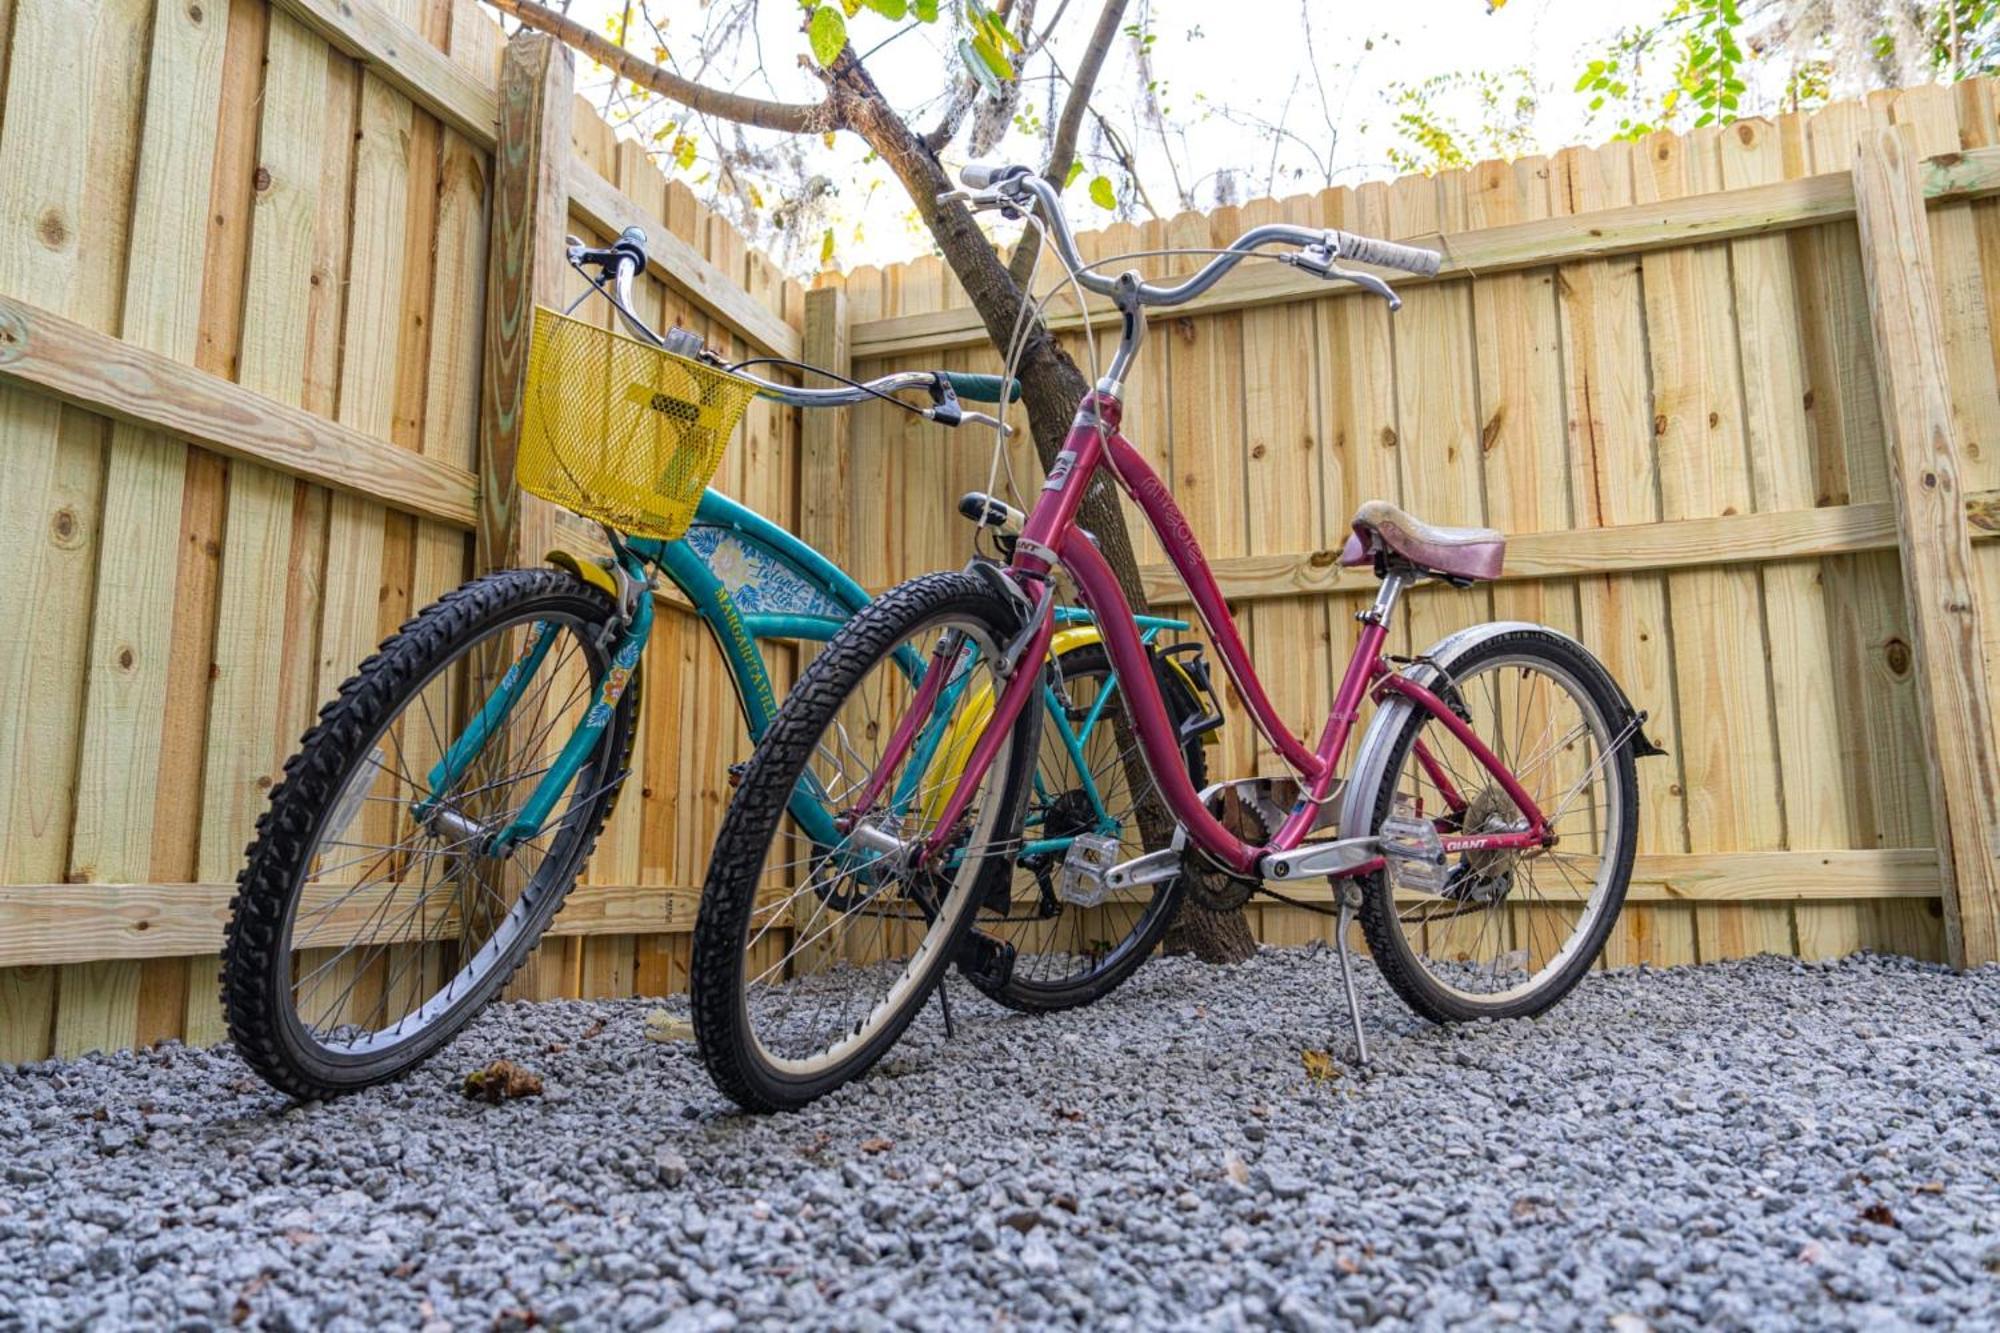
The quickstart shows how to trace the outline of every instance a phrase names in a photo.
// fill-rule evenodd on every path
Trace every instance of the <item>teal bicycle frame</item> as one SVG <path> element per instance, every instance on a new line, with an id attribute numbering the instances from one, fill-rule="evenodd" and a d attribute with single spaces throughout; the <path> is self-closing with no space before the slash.
<path id="1" fill-rule="evenodd" d="M 498 856 L 540 833 L 600 741 L 640 661 L 655 620 L 650 585 L 656 570 L 679 588 L 721 651 L 753 743 L 763 739 L 780 705 L 758 644 L 765 641 L 828 642 L 871 597 L 844 571 L 800 538 L 711 488 L 705 492 L 688 533 L 674 542 L 627 537 L 612 557 L 628 586 L 639 591 L 589 709 L 519 812 L 487 841 L 486 854 Z M 542 665 L 555 636 L 551 624 L 539 622 L 521 652 L 426 777 L 430 793 L 449 792 L 505 722 Z M 1073 725 L 1055 682 L 1042 685 L 1045 716 L 1071 760 L 1103 834 L 1119 827 L 1106 808 L 1083 752 L 1117 686 L 1114 678 L 1093 702 L 1079 725 Z M 952 716 L 962 682 L 941 694 L 916 756 L 893 797 L 897 809 L 907 809 Z M 802 779 L 788 810 L 813 843 L 831 848 L 843 840 L 831 811 L 807 778 Z M 1187 621 L 1141 615 L 1136 620 L 1148 645 L 1162 632 L 1187 630 Z M 1063 854 L 1074 836 L 1025 840 L 1022 856 Z M 1089 624 L 1089 613 L 1079 608 L 1056 608 L 1059 624 Z M 924 665 L 907 650 L 900 664 L 915 683 Z M 415 807 L 420 820 L 430 814 L 434 795 Z M 1036 772 L 1037 795 L 1047 795 Z"/>

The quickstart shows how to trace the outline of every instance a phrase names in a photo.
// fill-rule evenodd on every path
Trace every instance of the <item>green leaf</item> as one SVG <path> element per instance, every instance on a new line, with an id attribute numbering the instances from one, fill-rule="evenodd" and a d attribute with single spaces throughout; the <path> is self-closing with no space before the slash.
<path id="1" fill-rule="evenodd" d="M 971 47 L 997 81 L 1003 82 L 1010 81 L 1013 77 L 1013 68 L 1005 57 L 984 34 L 972 40 Z"/>
<path id="2" fill-rule="evenodd" d="M 891 20 L 900 20 L 905 17 L 908 7 L 907 0 L 862 0 L 863 5 Z"/>
<path id="3" fill-rule="evenodd" d="M 1024 49 L 1017 36 L 1006 26 L 1005 22 L 996 16 L 990 15 L 986 27 L 997 47 L 1003 47 L 1019 54 Z"/>
<path id="4" fill-rule="evenodd" d="M 1105 175 L 1097 175 L 1092 180 L 1089 187 L 1089 194 L 1092 201 L 1102 208 L 1108 210 L 1116 210 L 1117 200 L 1112 182 Z"/>
<path id="5" fill-rule="evenodd" d="M 1073 160 L 1062 184 L 1065 191 L 1085 170 L 1084 165 L 1080 160 Z"/>
<path id="6" fill-rule="evenodd" d="M 822 268 L 831 265 L 835 252 L 835 235 L 832 228 L 827 228 L 823 234 L 820 252 L 820 264 Z"/>
<path id="7" fill-rule="evenodd" d="M 980 56 L 976 54 L 973 45 L 965 39 L 960 39 L 958 45 L 959 54 L 964 65 L 989 96 L 998 96 L 1001 91 L 999 82 Z"/>
<path id="8" fill-rule="evenodd" d="M 674 143 L 673 156 L 676 165 L 682 170 L 691 169 L 696 163 L 697 146 L 694 140 L 685 134 L 677 135 Z"/>
<path id="9" fill-rule="evenodd" d="M 913 15 L 918 21 L 926 23 L 934 23 L 938 21 L 939 15 L 939 7 L 938 0 L 913 0 L 912 9 Z"/>
<path id="10" fill-rule="evenodd" d="M 822 68 L 830 67 L 839 55 L 847 40 L 846 23 L 839 10 L 831 5 L 823 5 L 814 12 L 809 24 L 809 38 L 814 58 Z"/>

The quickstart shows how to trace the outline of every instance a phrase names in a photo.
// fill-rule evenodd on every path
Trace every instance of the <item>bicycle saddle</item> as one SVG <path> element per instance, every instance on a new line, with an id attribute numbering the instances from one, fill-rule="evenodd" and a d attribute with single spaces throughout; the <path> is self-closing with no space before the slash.
<path id="1" fill-rule="evenodd" d="M 1428 524 L 1385 501 L 1371 500 L 1361 504 L 1352 521 L 1353 534 L 1346 543 L 1339 558 L 1342 565 L 1368 565 L 1378 553 L 1390 553 L 1426 573 L 1460 581 L 1494 580 L 1501 574 L 1505 545 L 1504 535 L 1494 529 L 1445 527 Z"/>

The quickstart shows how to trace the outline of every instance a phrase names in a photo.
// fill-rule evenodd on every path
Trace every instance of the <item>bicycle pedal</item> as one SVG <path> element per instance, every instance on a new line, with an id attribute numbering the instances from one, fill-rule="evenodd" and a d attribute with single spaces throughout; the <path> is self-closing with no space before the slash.
<path id="1" fill-rule="evenodd" d="M 1394 886 L 1435 895 L 1444 889 L 1450 876 L 1441 839 L 1434 825 L 1429 819 L 1399 807 L 1384 820 L 1378 832 L 1378 846 Z"/>
<path id="2" fill-rule="evenodd" d="M 1106 878 L 1107 872 L 1117 864 L 1121 847 L 1119 840 L 1105 835 L 1080 834 L 1074 837 L 1066 853 L 1058 883 L 1058 897 L 1072 905 L 1085 908 L 1098 906 L 1108 897 L 1110 890 Z"/>

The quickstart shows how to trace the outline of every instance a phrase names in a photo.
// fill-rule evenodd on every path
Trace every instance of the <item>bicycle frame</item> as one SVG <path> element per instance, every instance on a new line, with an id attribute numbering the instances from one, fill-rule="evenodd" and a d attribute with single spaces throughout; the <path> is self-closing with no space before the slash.
<path id="1" fill-rule="evenodd" d="M 652 598 L 646 594 L 655 567 L 681 591 L 718 646 L 751 739 L 759 742 L 774 720 L 780 705 L 758 644 L 765 641 L 826 642 L 871 599 L 863 587 L 809 544 L 747 507 L 709 488 L 700 502 L 689 534 L 673 542 L 628 537 L 614 559 L 638 596 L 592 705 L 516 816 L 488 844 L 494 855 L 540 832 L 594 749 L 643 654 L 653 623 Z M 552 635 L 532 632 L 518 657 L 429 773 L 426 782 L 432 792 L 447 791 L 499 730 L 544 660 Z M 919 730 L 926 749 L 894 795 L 898 809 L 909 806 L 920 783 L 934 790 L 950 773 L 929 773 L 931 754 L 959 763 L 974 749 L 966 728 L 981 727 L 993 711 L 990 698 L 973 700 L 948 733 L 939 725 Z M 1071 726 L 1052 685 L 1044 685 L 1043 702 L 1056 735 L 1075 762 L 1087 797 L 1101 824 L 1111 823 L 1082 754 L 1116 682 L 1101 694 L 1080 728 Z M 803 784 L 789 809 L 809 838 L 826 847 L 842 841 L 833 813 Z M 1059 606 L 1052 650 L 1059 653 L 1098 639 L 1087 611 Z M 604 569 L 558 552 L 558 562 L 617 596 L 618 585 Z M 1187 621 L 1143 616 L 1137 628 L 1142 652 L 1162 631 L 1188 629 Z M 1021 854 L 1062 852 L 1073 838 L 1028 840 Z M 924 666 L 909 653 L 902 666 L 914 681 Z M 957 692 L 942 700 L 939 718 L 949 717 Z M 431 802 L 418 805 L 420 818 Z"/>
<path id="2" fill-rule="evenodd" d="M 1422 684 L 1390 669 L 1382 656 L 1391 614 L 1409 576 L 1391 572 L 1364 624 L 1316 747 L 1291 733 L 1259 681 L 1236 625 L 1190 526 L 1159 477 L 1117 429 L 1123 409 L 1106 383 L 1083 400 L 1020 538 L 1009 571 L 1033 604 L 1057 563 L 1067 568 L 1094 617 L 1115 673 L 1125 684 L 1140 746 L 1156 786 L 1190 842 L 1229 871 L 1257 879 L 1266 857 L 1296 850 L 1320 823 L 1320 809 L 1333 798 L 1341 761 L 1365 698 L 1400 694 L 1438 720 L 1497 781 L 1529 824 L 1524 831 L 1467 835 L 1441 830 L 1444 853 L 1543 846 L 1548 820 L 1528 792 L 1447 701 Z M 1247 843 L 1212 815 L 1175 758 L 1178 744 L 1122 588 L 1093 540 L 1075 521 L 1083 496 L 1103 466 L 1141 510 L 1190 594 L 1214 648 L 1259 729 L 1301 778 L 1301 794 L 1272 840 L 1263 847 Z M 996 706 L 995 720 L 975 748 L 924 852 L 935 856 L 968 804 L 1008 727 L 1032 696 L 1033 671 L 1018 671 Z M 1420 740 L 1416 756 L 1456 814 L 1468 803 Z M 1021 662 L 1040 661 L 1053 625 L 1047 618 L 1025 628 Z M 1359 876 L 1382 868 L 1380 855 L 1340 867 L 1337 877 Z M 901 759 L 893 749 L 881 761 L 889 767 Z"/>

